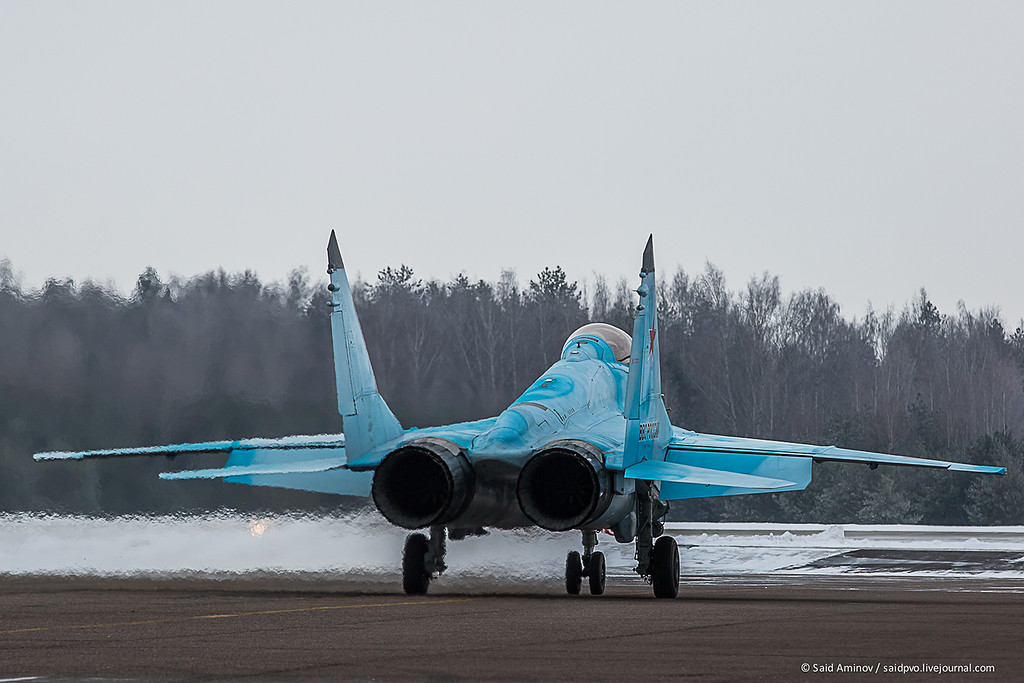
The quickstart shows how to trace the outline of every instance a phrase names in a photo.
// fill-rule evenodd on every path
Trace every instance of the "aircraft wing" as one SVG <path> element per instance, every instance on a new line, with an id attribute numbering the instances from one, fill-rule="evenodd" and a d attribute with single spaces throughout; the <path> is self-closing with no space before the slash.
<path id="1" fill-rule="evenodd" d="M 345 438 L 343 434 L 335 435 L 293 436 L 274 439 L 264 438 L 254 438 L 238 440 L 199 442 L 146 447 L 138 447 L 70 452 L 53 451 L 36 453 L 33 457 L 36 461 L 58 460 L 132 456 L 161 455 L 172 457 L 182 454 L 215 453 L 228 453 L 260 449 L 280 450 L 317 449 L 328 449 L 344 451 Z"/>
<path id="2" fill-rule="evenodd" d="M 680 435 L 678 431 L 668 446 L 667 460 L 672 461 L 674 455 L 700 454 L 768 456 L 786 456 L 811 459 L 815 462 L 834 461 L 860 463 L 876 466 L 880 464 L 944 469 L 951 471 L 996 474 L 1005 474 L 1005 467 L 988 466 L 870 452 L 835 447 L 773 441 L 739 437 L 712 435 L 687 432 Z"/>
<path id="3" fill-rule="evenodd" d="M 291 436 L 277 439 L 257 438 L 228 441 L 215 441 L 147 447 L 70 452 L 42 452 L 34 455 L 35 460 L 77 460 L 99 458 L 164 455 L 172 458 L 181 455 L 208 453 L 223 453 L 229 455 L 227 463 L 221 468 L 167 472 L 157 475 L 162 479 L 222 479 L 230 483 L 281 487 L 318 492 L 362 496 L 369 495 L 372 479 L 371 472 L 353 472 L 346 469 L 345 438 L 342 434 L 331 435 Z"/>

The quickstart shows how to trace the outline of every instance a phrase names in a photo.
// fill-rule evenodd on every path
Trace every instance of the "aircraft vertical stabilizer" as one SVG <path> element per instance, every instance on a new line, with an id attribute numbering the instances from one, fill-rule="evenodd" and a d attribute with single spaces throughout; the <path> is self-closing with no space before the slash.
<path id="1" fill-rule="evenodd" d="M 640 298 L 633 329 L 630 365 L 625 398 L 627 424 L 622 465 L 626 468 L 643 460 L 663 460 L 671 435 L 671 426 L 664 403 L 661 388 L 659 342 L 658 335 L 653 235 L 648 241 L 644 252 L 641 273 L 641 283 L 637 291 Z"/>
<path id="2" fill-rule="evenodd" d="M 347 458 L 350 463 L 384 443 L 400 436 L 404 430 L 379 393 L 356 312 L 336 235 L 332 229 L 328 249 L 328 272 L 330 276 L 331 310 L 330 314 L 339 412 L 342 417 Z"/>

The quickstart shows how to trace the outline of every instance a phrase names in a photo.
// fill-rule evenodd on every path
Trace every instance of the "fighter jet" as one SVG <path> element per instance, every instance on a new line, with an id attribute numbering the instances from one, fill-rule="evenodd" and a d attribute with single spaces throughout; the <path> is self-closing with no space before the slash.
<path id="1" fill-rule="evenodd" d="M 643 253 L 632 334 L 608 324 L 591 322 L 568 335 L 559 359 L 496 418 L 419 429 L 404 429 L 379 394 L 336 236 L 332 230 L 327 249 L 332 333 L 338 405 L 344 434 L 197 443 L 81 452 L 36 453 L 36 460 L 52 460 L 216 452 L 229 454 L 223 468 L 161 472 L 161 479 L 221 479 L 229 483 L 279 487 L 369 498 L 390 523 L 414 531 L 405 540 L 401 581 L 407 594 L 422 594 L 445 569 L 446 542 L 494 528 L 540 527 L 549 531 L 581 531 L 582 550 L 567 553 L 564 579 L 567 593 L 579 594 L 585 578 L 593 595 L 605 592 L 605 557 L 597 548 L 599 532 L 610 529 L 618 543 L 636 543 L 637 573 L 651 583 L 655 597 L 675 598 L 679 589 L 679 552 L 674 537 L 662 534 L 669 500 L 802 490 L 810 484 L 813 464 L 829 461 L 923 467 L 963 472 L 1005 474 L 1005 468 L 859 451 L 836 447 L 697 433 L 671 424 L 662 394 L 653 235 Z"/>

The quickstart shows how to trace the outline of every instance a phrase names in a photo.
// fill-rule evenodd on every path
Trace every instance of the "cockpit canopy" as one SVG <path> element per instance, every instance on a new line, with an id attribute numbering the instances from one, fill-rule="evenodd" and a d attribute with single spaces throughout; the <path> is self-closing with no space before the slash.
<path id="1" fill-rule="evenodd" d="M 612 325 L 605 323 L 588 323 L 570 334 L 563 348 L 563 357 L 570 342 L 579 337 L 592 337 L 604 342 L 609 346 L 616 360 L 620 362 L 626 362 L 630 359 L 632 342 L 631 337 L 624 331 Z"/>

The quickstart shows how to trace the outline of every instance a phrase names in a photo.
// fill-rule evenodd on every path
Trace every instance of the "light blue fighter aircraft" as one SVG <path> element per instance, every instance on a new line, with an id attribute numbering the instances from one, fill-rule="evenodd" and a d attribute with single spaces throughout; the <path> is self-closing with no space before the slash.
<path id="1" fill-rule="evenodd" d="M 605 559 L 596 547 L 598 531 L 611 528 L 618 543 L 636 543 L 637 573 L 651 582 L 656 597 L 673 598 L 678 594 L 679 556 L 675 539 L 662 533 L 668 500 L 801 490 L 809 485 L 813 463 L 826 461 L 913 466 L 965 472 L 1004 474 L 1003 468 L 865 452 L 840 448 L 701 434 L 670 425 L 661 389 L 653 241 L 649 240 L 643 255 L 633 335 L 604 323 L 590 323 L 570 334 L 557 361 L 499 416 L 490 419 L 405 431 L 378 392 L 336 237 L 332 230 L 328 248 L 333 342 L 338 403 L 345 434 L 215 442 L 83 452 L 36 453 L 36 460 L 221 452 L 230 455 L 222 468 L 160 473 L 162 480 L 219 478 L 231 483 L 289 488 L 343 495 L 370 496 L 379 512 L 394 525 L 412 530 L 429 529 L 429 536 L 413 532 L 406 540 L 402 565 L 404 591 L 424 595 L 431 580 L 443 573 L 447 539 L 458 539 L 490 527 L 511 528 L 535 525 L 551 531 L 581 530 L 583 553 L 568 553 L 564 583 L 569 594 L 578 594 L 586 577 L 592 595 L 605 592 Z"/>

